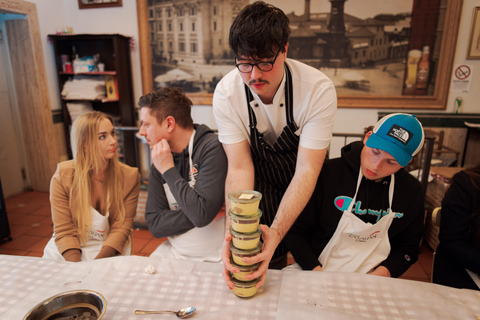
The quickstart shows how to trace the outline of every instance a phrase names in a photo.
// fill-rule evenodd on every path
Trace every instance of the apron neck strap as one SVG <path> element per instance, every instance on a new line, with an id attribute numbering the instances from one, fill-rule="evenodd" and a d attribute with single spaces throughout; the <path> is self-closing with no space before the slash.
<path id="1" fill-rule="evenodd" d="M 359 174 L 358 174 L 356 190 L 355 194 L 349 206 L 348 211 L 351 212 L 354 204 L 355 203 L 359 188 L 363 177 L 362 171 L 360 166 Z M 392 174 L 389 188 L 389 211 L 391 211 L 391 208 L 393 201 L 394 188 L 395 180 L 394 174 Z"/>
<path id="2" fill-rule="evenodd" d="M 391 212 L 391 207 L 393 203 L 394 186 L 395 182 L 395 178 L 394 174 L 392 174 L 389 188 L 389 209 Z"/>
<path id="3" fill-rule="evenodd" d="M 194 129 L 190 138 L 189 145 L 188 144 L 189 161 L 189 165 L 190 165 L 189 169 L 190 175 L 190 179 L 191 181 L 195 181 L 195 180 L 192 169 L 193 167 L 193 159 L 192 161 L 193 153 L 193 145 L 194 139 L 196 132 L 196 130 Z"/>
<path id="4" fill-rule="evenodd" d="M 286 78 L 285 83 L 285 100 L 286 110 L 287 122 L 288 124 L 294 121 L 293 112 L 293 88 L 291 72 L 290 72 L 289 68 L 286 63 L 284 65 Z"/>

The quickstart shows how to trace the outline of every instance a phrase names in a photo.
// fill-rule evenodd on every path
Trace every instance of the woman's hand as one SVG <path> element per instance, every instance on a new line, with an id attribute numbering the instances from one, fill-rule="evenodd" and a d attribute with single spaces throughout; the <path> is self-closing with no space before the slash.
<path id="1" fill-rule="evenodd" d="M 98 254 L 95 258 L 96 259 L 106 258 L 115 256 L 116 254 L 117 256 L 117 252 L 114 248 L 107 246 L 103 246 L 99 253 Z"/>
<path id="2" fill-rule="evenodd" d="M 62 255 L 66 261 L 73 262 L 80 262 L 81 260 L 81 251 L 78 249 L 69 249 L 69 250 L 64 251 Z"/>

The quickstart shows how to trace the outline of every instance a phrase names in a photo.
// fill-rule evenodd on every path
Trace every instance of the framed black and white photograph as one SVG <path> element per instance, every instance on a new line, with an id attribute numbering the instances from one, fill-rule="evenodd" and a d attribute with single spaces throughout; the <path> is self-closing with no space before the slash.
<path id="1" fill-rule="evenodd" d="M 122 0 L 78 0 L 79 8 L 80 9 L 105 8 L 103 7 L 121 7 L 122 5 Z"/>
<path id="2" fill-rule="evenodd" d="M 322 71 L 334 82 L 339 99 L 339 107 L 433 109 L 445 109 L 451 75 L 449 71 L 453 63 L 454 46 L 449 45 L 457 36 L 462 0 L 447 0 L 446 6 L 431 2 L 415 0 L 360 0 L 352 1 L 304 0 L 300 2 L 285 0 L 266 1 L 282 9 L 289 18 L 291 31 L 287 57 L 298 60 Z M 211 104 L 211 98 L 216 85 L 223 76 L 234 68 L 234 57 L 229 48 L 228 39 L 230 25 L 240 10 L 253 0 L 226 0 L 213 3 L 209 1 L 187 0 L 180 2 L 167 2 L 159 0 L 137 0 L 143 85 L 145 93 L 163 86 L 179 86 L 186 92 L 195 104 Z"/>

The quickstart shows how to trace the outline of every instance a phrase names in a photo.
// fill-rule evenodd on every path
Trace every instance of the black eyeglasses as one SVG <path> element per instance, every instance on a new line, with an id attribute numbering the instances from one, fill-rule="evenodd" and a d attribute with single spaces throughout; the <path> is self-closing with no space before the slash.
<path id="1" fill-rule="evenodd" d="M 280 50 L 279 50 L 276 55 L 273 61 L 264 62 L 252 63 L 254 64 L 246 63 L 239 63 L 235 64 L 239 71 L 243 73 L 248 73 L 252 71 L 254 66 L 257 66 L 258 69 L 263 72 L 267 72 L 272 70 L 278 56 L 280 52 Z"/>

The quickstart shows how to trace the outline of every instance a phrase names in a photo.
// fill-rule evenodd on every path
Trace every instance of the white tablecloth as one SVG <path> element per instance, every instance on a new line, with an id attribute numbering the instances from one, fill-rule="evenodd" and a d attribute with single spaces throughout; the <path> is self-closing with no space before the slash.
<path id="1" fill-rule="evenodd" d="M 388 278 L 363 274 L 304 271 L 284 271 L 277 315 L 277 319 L 327 319 L 331 320 L 342 319 L 389 319 L 417 319 L 421 320 L 432 319 L 480 319 L 480 291 L 455 289 L 424 282 Z"/>
<path id="2" fill-rule="evenodd" d="M 187 261 L 151 258 L 136 256 L 118 257 L 79 263 L 57 262 L 39 258 L 0 255 L 0 319 L 21 319 L 34 306 L 45 299 L 62 292 L 79 289 L 95 290 L 107 299 L 107 310 L 104 319 L 176 319 L 174 315 L 133 315 L 135 309 L 154 310 L 178 310 L 184 307 L 193 306 L 198 310 L 190 319 L 263 319 L 427 319 L 477 319 L 480 315 L 480 291 L 461 290 L 420 282 L 357 274 L 301 271 L 285 271 L 269 270 L 266 283 L 252 299 L 237 298 L 226 286 L 221 275 L 222 265 Z M 147 274 L 144 269 L 152 264 L 156 270 L 155 274 Z"/>
<path id="3" fill-rule="evenodd" d="M 78 263 L 57 262 L 39 258 L 0 255 L 0 319 L 21 319 L 33 307 L 47 298 L 62 292 L 81 289 L 88 289 L 101 293 L 106 299 L 108 305 L 104 319 L 177 319 L 172 315 L 134 315 L 135 309 L 152 310 L 176 310 L 193 305 L 197 310 L 191 319 L 252 319 L 251 315 L 258 319 L 275 319 L 281 284 L 282 271 L 273 271 L 268 273 L 268 280 L 253 299 L 242 299 L 235 296 L 228 288 L 221 277 L 221 264 L 198 263 L 189 261 L 151 258 L 136 256 L 124 256 Z M 153 274 L 147 274 L 144 269 L 152 264 L 157 271 Z"/>

